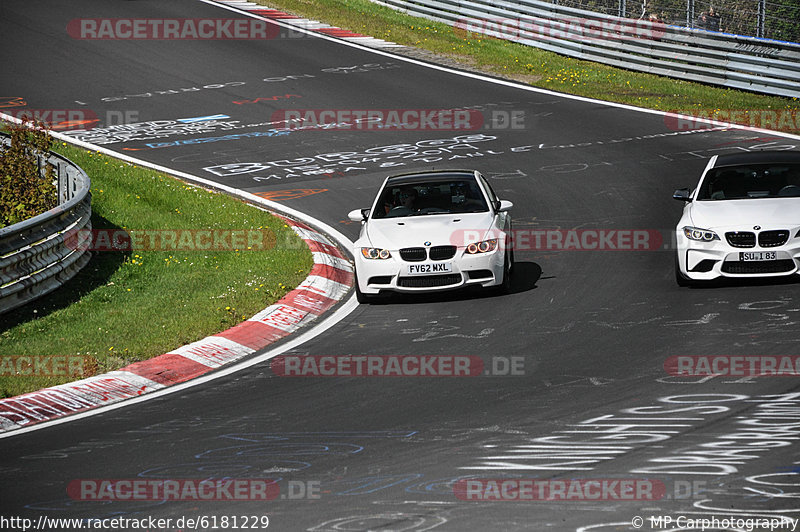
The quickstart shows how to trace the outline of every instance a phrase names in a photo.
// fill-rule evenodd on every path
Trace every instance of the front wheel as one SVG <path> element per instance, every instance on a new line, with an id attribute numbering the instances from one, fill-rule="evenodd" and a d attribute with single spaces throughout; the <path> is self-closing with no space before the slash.
<path id="1" fill-rule="evenodd" d="M 361 304 L 369 304 L 372 300 L 372 296 L 365 294 L 360 290 L 358 281 L 357 277 L 354 277 L 355 284 L 355 288 L 357 301 Z"/>
<path id="2" fill-rule="evenodd" d="M 501 284 L 497 285 L 496 292 L 500 295 L 505 295 L 510 293 L 511 289 L 511 281 L 513 269 L 513 250 L 510 257 L 508 252 L 505 254 L 503 270 L 503 280 Z"/>
<path id="3" fill-rule="evenodd" d="M 674 270 L 676 283 L 681 287 L 687 287 L 696 286 L 697 282 L 684 276 L 680 269 L 679 261 L 677 255 L 675 257 Z"/>

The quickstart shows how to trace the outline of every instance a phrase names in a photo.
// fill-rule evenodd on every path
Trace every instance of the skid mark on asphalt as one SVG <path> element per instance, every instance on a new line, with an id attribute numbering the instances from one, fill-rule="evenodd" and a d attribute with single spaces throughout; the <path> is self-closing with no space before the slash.
<path id="1" fill-rule="evenodd" d="M 668 316 L 658 316 L 651 318 L 642 320 L 623 322 L 611 323 L 613 322 L 598 321 L 594 320 L 587 322 L 590 324 L 606 327 L 617 330 L 626 329 L 636 327 L 666 319 Z"/>
<path id="2" fill-rule="evenodd" d="M 715 312 L 713 313 L 708 313 L 698 319 L 694 320 L 690 319 L 685 320 L 681 320 L 671 321 L 664 324 L 670 326 L 700 325 L 707 324 L 711 322 L 714 319 L 720 316 L 721 313 Z"/>
<path id="3" fill-rule="evenodd" d="M 421 532 L 433 529 L 447 522 L 448 518 L 415 513 L 392 512 L 388 513 L 353 515 L 330 520 L 308 529 L 315 532 L 335 532 L 345 530 L 359 531 L 380 530 L 410 531 Z"/>
<path id="4" fill-rule="evenodd" d="M 616 379 L 597 377 L 589 377 L 577 375 L 561 375 L 556 378 L 566 379 L 558 383 L 553 379 L 545 379 L 541 382 L 547 387 L 553 387 L 568 386 L 580 384 L 586 384 L 587 382 L 595 386 L 603 386 L 614 382 Z"/>
<path id="5" fill-rule="evenodd" d="M 495 328 L 485 328 L 476 334 L 472 335 L 470 334 L 458 333 L 442 334 L 442 332 L 460 329 L 458 326 L 440 326 L 428 331 L 421 336 L 413 339 L 412 342 L 418 342 L 448 338 L 455 338 L 476 339 L 485 338 L 494 332 Z M 400 334 L 416 334 L 418 333 L 423 329 L 403 329 Z"/>

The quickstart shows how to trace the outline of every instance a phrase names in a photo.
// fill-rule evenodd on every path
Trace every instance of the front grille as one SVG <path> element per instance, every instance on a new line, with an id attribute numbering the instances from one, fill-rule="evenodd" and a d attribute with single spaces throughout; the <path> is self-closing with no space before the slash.
<path id="1" fill-rule="evenodd" d="M 760 247 L 774 247 L 783 245 L 787 242 L 790 234 L 788 230 L 772 230 L 768 231 L 762 231 L 758 236 L 758 242 Z"/>
<path id="2" fill-rule="evenodd" d="M 491 270 L 472 270 L 467 272 L 468 276 L 470 280 L 488 278 L 492 278 L 493 274 Z"/>
<path id="3" fill-rule="evenodd" d="M 727 232 L 725 235 L 727 241 L 731 246 L 741 248 L 750 248 L 755 246 L 756 240 L 755 233 L 751 232 Z"/>
<path id="4" fill-rule="evenodd" d="M 449 274 L 447 275 L 432 275 L 428 276 L 400 277 L 398 280 L 398 286 L 410 288 L 424 288 L 437 287 L 457 284 L 461 282 L 462 278 L 460 274 Z"/>
<path id="5" fill-rule="evenodd" d="M 368 284 L 390 284 L 391 282 L 392 276 L 374 276 L 370 278 L 369 277 Z"/>
<path id="6" fill-rule="evenodd" d="M 427 256 L 426 249 L 422 247 L 416 247 L 412 248 L 404 248 L 400 250 L 400 254 L 401 258 L 405 261 L 412 262 L 420 262 L 426 260 Z"/>
<path id="7" fill-rule="evenodd" d="M 431 260 L 445 260 L 453 258 L 456 252 L 456 246 L 446 245 L 448 246 L 435 246 L 430 249 L 429 254 Z"/>
<path id="8" fill-rule="evenodd" d="M 724 273 L 739 274 L 756 274 L 781 273 L 791 271 L 796 267 L 793 259 L 784 259 L 783 260 L 769 261 L 739 262 L 736 261 L 724 262 L 721 269 Z"/>

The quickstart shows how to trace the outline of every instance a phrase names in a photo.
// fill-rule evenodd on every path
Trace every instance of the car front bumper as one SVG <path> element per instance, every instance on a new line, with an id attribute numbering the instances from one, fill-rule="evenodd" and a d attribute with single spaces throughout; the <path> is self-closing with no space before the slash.
<path id="1" fill-rule="evenodd" d="M 365 294 L 377 294 L 383 291 L 390 291 L 412 293 L 419 293 L 451 290 L 474 285 L 486 287 L 502 284 L 505 252 L 499 247 L 490 253 L 468 254 L 462 249 L 458 249 L 455 256 L 451 260 L 440 261 L 428 260 L 417 262 L 404 261 L 400 257 L 398 250 L 390 250 L 392 257 L 384 260 L 363 258 L 358 247 L 354 251 L 357 281 L 361 292 Z M 409 267 L 413 265 L 431 265 L 431 272 L 422 274 L 409 274 Z M 436 264 L 450 263 L 451 270 L 447 272 L 436 272 Z"/>
<path id="2" fill-rule="evenodd" d="M 790 238 L 784 245 L 772 247 L 751 247 L 745 248 L 731 246 L 722 235 L 720 240 L 705 242 L 694 241 L 686 237 L 681 229 L 677 229 L 676 234 L 678 267 L 686 278 L 699 281 L 717 279 L 721 277 L 738 278 L 782 277 L 800 273 L 800 238 Z M 774 254 L 768 256 L 764 253 Z"/>

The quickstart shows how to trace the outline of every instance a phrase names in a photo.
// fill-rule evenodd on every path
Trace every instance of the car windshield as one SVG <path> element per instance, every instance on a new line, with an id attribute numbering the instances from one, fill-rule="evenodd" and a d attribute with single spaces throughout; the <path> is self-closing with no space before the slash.
<path id="1" fill-rule="evenodd" d="M 800 197 L 800 164 L 794 163 L 784 163 L 780 164 L 758 164 L 715 168 L 708 173 L 702 183 L 697 195 L 697 200 L 718 200 L 785 197 Z"/>
<path id="2" fill-rule="evenodd" d="M 394 185 L 390 183 L 384 189 L 372 214 L 372 218 L 391 218 L 413 216 L 461 213 L 485 212 L 489 210 L 483 194 L 477 183 L 474 179 L 453 179 L 410 183 L 405 182 Z"/>

